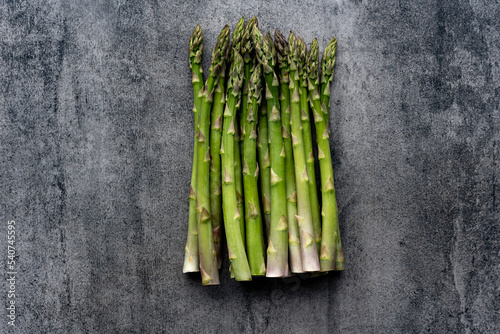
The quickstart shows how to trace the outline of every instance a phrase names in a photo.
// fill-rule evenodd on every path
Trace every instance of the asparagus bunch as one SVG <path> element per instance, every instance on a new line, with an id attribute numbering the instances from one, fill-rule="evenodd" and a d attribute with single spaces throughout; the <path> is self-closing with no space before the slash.
<path id="1" fill-rule="evenodd" d="M 319 70 L 319 50 L 317 40 L 313 40 L 309 52 L 303 40 L 291 32 L 288 40 L 276 29 L 274 42 L 269 32 L 264 37 L 259 30 L 257 20 L 254 16 L 245 26 L 243 17 L 236 25 L 231 44 L 227 25 L 222 30 L 212 53 L 212 59 L 207 80 L 203 83 L 201 60 L 203 48 L 203 36 L 200 26 L 196 27 L 190 39 L 189 56 L 194 98 L 195 139 L 189 203 L 189 220 L 183 272 L 201 271 L 203 285 L 219 285 L 219 271 L 222 262 L 221 249 L 221 221 L 223 217 L 232 277 L 239 281 L 249 281 L 253 276 L 282 277 L 295 273 L 344 270 L 344 261 L 338 219 L 329 136 L 330 85 L 333 79 L 337 39 L 332 40 L 325 49 Z M 315 127 L 320 175 L 320 185 L 316 184 L 315 157 L 313 151 L 314 134 L 311 127 L 311 117 Z M 320 211 L 318 186 L 322 197 L 322 206 Z M 265 244 L 264 229 L 267 237 L 267 251 Z"/>

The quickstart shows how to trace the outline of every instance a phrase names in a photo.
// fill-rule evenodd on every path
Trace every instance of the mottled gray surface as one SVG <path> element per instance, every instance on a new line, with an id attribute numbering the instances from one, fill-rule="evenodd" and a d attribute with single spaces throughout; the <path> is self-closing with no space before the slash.
<path id="1" fill-rule="evenodd" d="M 34 1 L 4 1 L 0 6 L 0 209 L 0 266 L 5 271 L 7 220 L 15 219 L 18 231 L 17 329 L 7 328 L 5 280 L 1 291 L 0 332 L 33 333 L 380 333 L 500 333 L 500 212 L 499 205 L 500 87 L 500 7 L 497 1 L 317 1 L 311 2 L 221 1 L 206 2 L 132 1 Z M 245 285 L 230 280 L 225 262 L 220 287 L 201 287 L 199 277 L 182 275 L 192 153 L 192 96 L 187 47 L 192 30 L 199 22 L 205 34 L 204 66 L 222 25 L 234 25 L 241 16 L 258 15 L 262 30 L 278 28 L 285 32 L 292 28 L 308 42 L 317 36 L 322 50 L 334 34 L 340 39 L 332 100 L 332 147 L 347 271 L 313 279 L 261 280 Z"/>

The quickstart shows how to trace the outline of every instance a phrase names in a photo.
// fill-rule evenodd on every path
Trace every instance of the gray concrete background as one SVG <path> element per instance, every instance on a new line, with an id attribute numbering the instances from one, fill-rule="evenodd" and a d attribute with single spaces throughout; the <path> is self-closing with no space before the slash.
<path id="1" fill-rule="evenodd" d="M 18 231 L 17 329 L 6 327 L 6 281 L 1 289 L 0 333 L 42 333 L 500 333 L 500 216 L 499 203 L 500 87 L 500 7 L 497 1 L 298 1 L 269 3 L 265 1 L 69 1 L 4 1 L 0 6 L 0 190 L 0 266 L 5 274 L 7 254 L 7 220 L 15 219 Z M 226 260 L 220 287 L 202 287 L 199 278 L 181 274 L 188 217 L 188 198 L 192 153 L 192 97 L 187 46 L 192 29 L 199 23 L 205 33 L 205 70 L 217 35 L 225 23 L 232 27 L 241 16 L 258 15 L 261 30 L 293 30 L 308 42 L 317 36 L 322 50 L 330 38 L 337 35 L 339 43 L 331 109 L 332 148 L 347 271 L 313 279 L 257 280 L 246 285 L 229 280 Z"/>

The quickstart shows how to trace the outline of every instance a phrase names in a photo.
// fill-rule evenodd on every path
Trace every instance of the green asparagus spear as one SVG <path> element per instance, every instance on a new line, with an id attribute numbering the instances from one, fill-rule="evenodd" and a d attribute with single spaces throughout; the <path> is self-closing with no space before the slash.
<path id="1" fill-rule="evenodd" d="M 244 40 L 243 41 L 245 31 L 244 24 L 244 17 L 242 17 L 237 23 L 233 32 L 232 42 L 231 47 L 231 57 L 234 57 L 234 53 L 237 52 L 241 54 L 241 51 Z"/>
<path id="2" fill-rule="evenodd" d="M 328 45 L 323 54 L 321 66 L 322 71 L 321 74 L 321 102 L 322 110 L 325 116 L 323 120 L 326 120 L 326 128 L 329 134 L 330 132 L 329 112 L 330 108 L 330 84 L 333 79 L 335 62 L 336 58 L 337 40 L 334 38 Z M 339 225 L 337 223 L 337 243 L 335 261 L 335 270 L 345 270 L 344 257 L 341 242 Z"/>
<path id="3" fill-rule="evenodd" d="M 259 200 L 258 183 L 259 168 L 256 159 L 256 126 L 258 119 L 258 112 L 261 101 L 261 66 L 257 63 L 253 70 L 248 86 L 248 106 L 246 116 L 240 115 L 245 119 L 245 123 L 242 129 L 242 134 L 244 138 L 243 145 L 243 186 L 245 202 L 245 217 L 247 253 L 251 272 L 253 276 L 260 276 L 265 275 L 266 271 L 265 258 L 265 249 L 262 219 Z"/>
<path id="4" fill-rule="evenodd" d="M 265 40 L 256 25 L 253 29 L 253 40 L 258 61 L 262 64 L 264 74 L 268 116 L 268 128 L 270 155 L 270 159 L 271 209 L 270 235 L 267 252 L 267 277 L 282 277 L 287 275 L 288 271 L 288 231 L 286 197 L 285 170 L 285 151 L 283 143 L 280 108 L 278 86 L 279 88 L 279 82 L 274 70 L 276 59 L 276 50 L 272 39 L 269 33 L 267 33 Z"/>
<path id="5" fill-rule="evenodd" d="M 251 280 L 251 274 L 245 250 L 245 245 L 243 237 L 240 230 L 240 222 L 243 218 L 238 208 L 235 180 L 235 170 L 234 166 L 235 154 L 235 140 L 234 138 L 237 127 L 236 118 L 236 111 L 240 102 L 243 73 L 243 63 L 242 56 L 235 50 L 232 54 L 232 62 L 227 85 L 227 100 L 224 115 L 222 139 L 223 143 L 221 148 L 223 179 L 222 193 L 223 197 L 223 204 L 224 226 L 226 233 L 229 259 L 231 263 L 231 273 L 237 281 L 246 281 Z"/>
<path id="6" fill-rule="evenodd" d="M 222 262 L 220 232 L 222 204 L 221 167 L 220 149 L 222 126 L 222 115 L 225 103 L 225 74 L 226 62 L 221 68 L 215 89 L 214 100 L 212 108 L 211 120 L 210 143 L 211 164 L 210 165 L 210 197 L 211 217 L 214 245 L 217 256 L 218 267 L 220 270 Z"/>
<path id="7" fill-rule="evenodd" d="M 213 238 L 211 218 L 209 175 L 210 165 L 211 160 L 210 153 L 209 144 L 210 117 L 212 104 L 214 97 L 214 86 L 218 79 L 227 57 L 227 53 L 229 49 L 229 27 L 226 25 L 221 32 L 218 39 L 212 54 L 212 61 L 209 70 L 209 76 L 205 84 L 204 93 L 204 100 L 201 107 L 199 118 L 198 149 L 197 166 L 197 200 L 198 238 L 200 267 L 203 285 L 212 285 L 219 284 L 219 277 L 217 259 Z"/>
<path id="8" fill-rule="evenodd" d="M 303 139 L 302 123 L 301 116 L 299 76 L 298 69 L 300 47 L 294 34 L 290 31 L 289 42 L 290 82 L 289 84 L 291 95 L 291 133 L 295 170 L 298 215 L 296 216 L 299 226 L 301 246 L 302 262 L 304 271 L 319 271 L 320 267 L 316 245 L 314 238 L 314 229 L 311 211 L 308 177 Z"/>
<path id="9" fill-rule="evenodd" d="M 338 215 L 334 184 L 334 180 L 329 139 L 329 133 L 326 120 L 327 114 L 322 110 L 319 90 L 320 86 L 318 72 L 318 59 L 319 53 L 317 40 L 314 39 L 308 56 L 309 94 L 316 129 L 318 146 L 318 157 L 320 168 L 322 203 L 322 229 L 320 259 L 321 271 L 328 271 L 336 269 L 335 261 L 338 253 L 340 256 L 340 241 Z M 325 55 L 330 59 L 335 59 L 336 45 L 335 37 L 328 45 L 325 51 Z M 322 68 L 323 73 L 327 73 L 325 68 Z M 336 252 L 339 247 L 339 253 Z"/>
<path id="10" fill-rule="evenodd" d="M 340 235 L 340 230 L 338 227 L 337 232 L 337 240 L 336 255 L 335 270 L 340 271 L 345 269 L 345 262 L 342 247 Z"/>
<path id="11" fill-rule="evenodd" d="M 238 201 L 238 207 L 242 216 L 246 217 L 246 206 L 244 203 L 244 194 L 242 180 L 242 161 L 244 153 L 244 147 L 241 143 L 243 140 L 243 134 L 242 129 L 247 113 L 248 82 L 251 74 L 252 62 L 251 63 L 253 47 L 250 40 L 252 27 L 257 24 L 257 17 L 252 17 L 243 29 L 243 21 L 241 27 L 240 40 L 238 44 L 235 48 L 242 55 L 244 62 L 244 70 L 242 98 L 239 109 L 242 109 L 237 114 L 237 124 L 239 124 L 236 130 L 235 139 L 235 164 L 236 186 Z M 245 219 L 241 219 L 240 224 L 240 228 L 244 241 L 246 241 L 246 236 Z"/>
<path id="12" fill-rule="evenodd" d="M 310 203 L 314 229 L 314 237 L 318 252 L 319 252 L 321 244 L 321 224 L 320 207 L 318 199 L 318 193 L 316 181 L 315 160 L 313 153 L 313 144 L 311 126 L 309 115 L 309 103 L 308 90 L 306 62 L 307 62 L 307 48 L 303 40 L 299 36 L 298 40 L 299 52 L 298 70 L 300 85 L 300 94 L 301 116 L 303 131 L 304 147 L 306 159 L 306 166 L 309 179 L 308 183 L 309 187 Z"/>
<path id="13" fill-rule="evenodd" d="M 267 239 L 268 241 L 270 236 L 271 206 L 271 196 L 270 173 L 270 164 L 268 132 L 267 109 L 267 102 L 262 102 L 259 109 L 258 133 L 257 142 L 258 156 L 259 160 L 260 174 L 261 202 L 264 215 L 264 220 L 266 228 L 266 233 Z"/>
<path id="14" fill-rule="evenodd" d="M 222 260 L 220 240 L 220 224 L 222 219 L 221 214 L 222 205 L 221 200 L 222 191 L 221 182 L 221 171 L 220 167 L 221 163 L 220 153 L 222 122 L 222 115 L 225 103 L 225 77 L 227 64 L 224 64 L 223 68 L 221 68 L 220 75 L 216 86 L 213 105 L 212 109 L 210 143 L 210 149 L 212 161 L 210 168 L 210 193 L 211 215 L 215 248 L 217 254 L 218 268 L 221 269 Z M 232 47 L 240 48 L 241 38 L 244 19 L 243 17 L 237 24 L 233 33 Z"/>
<path id="15" fill-rule="evenodd" d="M 235 161 L 234 159 L 235 167 L 235 183 L 238 203 L 238 207 L 241 215 L 244 216 L 244 211 L 243 192 L 241 163 L 240 142 L 242 139 L 238 125 L 235 130 Z M 233 38 L 231 50 L 232 53 L 237 52 L 241 54 L 243 39 L 245 31 L 244 26 L 244 17 L 242 17 L 236 25 L 235 30 L 233 34 Z M 244 219 L 240 219 L 240 230 L 245 242 L 245 230 Z M 236 113 L 238 121 L 238 113 Z M 237 126 L 239 123 L 237 120 Z"/>
<path id="16" fill-rule="evenodd" d="M 238 109 L 236 112 L 236 120 L 235 139 L 234 154 L 235 184 L 237 199 L 238 207 L 240 214 L 244 217 L 245 213 L 244 209 L 243 186 L 242 173 L 241 158 L 240 141 L 242 137 L 239 127 L 237 126 L 238 122 Z M 240 224 L 240 232 L 245 243 L 245 223 L 244 219 L 241 219 Z"/>
<path id="17" fill-rule="evenodd" d="M 183 268 L 183 273 L 192 272 L 199 272 L 198 241 L 198 236 L 196 214 L 196 196 L 197 166 L 198 130 L 198 112 L 201 108 L 203 81 L 201 60 L 203 49 L 203 34 L 199 24 L 194 30 L 190 40 L 189 51 L 189 56 L 190 68 L 192 72 L 192 79 L 194 102 L 193 110 L 194 116 L 194 147 L 193 162 L 191 180 L 191 185 L 189 199 L 189 218 L 187 242 L 186 242 L 184 263 Z"/>
<path id="18" fill-rule="evenodd" d="M 300 243 L 299 229 L 297 221 L 295 217 L 297 213 L 297 200 L 292 144 L 290 133 L 290 100 L 289 77 L 289 67 L 288 54 L 289 50 L 288 43 L 282 33 L 276 28 L 275 35 L 275 44 L 277 51 L 277 61 L 280 71 L 279 77 L 281 94 L 280 96 L 283 138 L 285 149 L 285 163 L 286 185 L 288 225 L 289 232 L 288 239 L 288 245 L 290 269 L 292 273 L 300 273 L 304 272 L 302 265 L 302 261 Z"/>
<path id="19" fill-rule="evenodd" d="M 268 127 L 267 114 L 267 103 L 261 103 L 259 111 L 258 132 L 257 142 L 259 162 L 260 172 L 261 199 L 263 215 L 266 229 L 266 235 L 268 241 L 269 239 L 271 215 L 270 216 L 271 208 L 270 164 L 269 149 Z M 257 17 L 254 17 L 248 21 L 244 39 L 244 51 L 243 56 L 246 64 L 256 61 L 254 54 L 255 47 L 253 43 L 253 27 L 258 25 Z M 245 65 L 246 72 L 252 66 Z"/>

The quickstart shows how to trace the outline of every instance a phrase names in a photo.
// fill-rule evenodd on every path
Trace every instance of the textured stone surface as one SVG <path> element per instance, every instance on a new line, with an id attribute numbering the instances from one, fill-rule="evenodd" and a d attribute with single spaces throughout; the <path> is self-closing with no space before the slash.
<path id="1" fill-rule="evenodd" d="M 0 6 L 0 183 L 1 187 L 0 266 L 6 270 L 6 220 L 15 219 L 18 231 L 17 333 L 325 333 L 329 332 L 350 333 L 500 333 L 500 212 L 499 207 L 500 83 L 500 6 L 493 1 L 354 1 L 326 2 L 209 1 L 72 1 L 39 1 L 4 1 Z M 333 35 L 340 39 L 332 99 L 332 147 L 347 271 L 313 279 L 259 280 L 243 285 L 229 279 L 226 261 L 220 287 L 201 287 L 199 277 L 181 274 L 188 215 L 188 197 L 192 152 L 192 96 L 187 47 L 191 32 L 198 22 L 205 34 L 205 70 L 217 35 L 224 24 L 234 25 L 240 17 L 258 15 L 261 29 L 294 30 L 308 42 L 317 36 L 322 50 Z M 5 287 L 0 294 L 0 332 L 9 332 L 4 305 L 7 299 Z"/>

